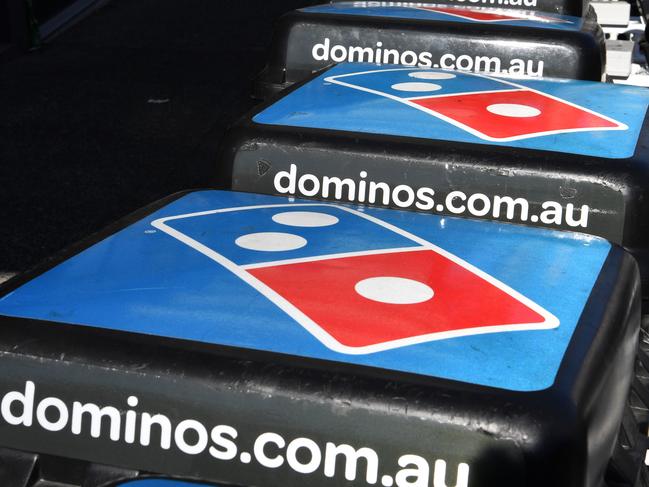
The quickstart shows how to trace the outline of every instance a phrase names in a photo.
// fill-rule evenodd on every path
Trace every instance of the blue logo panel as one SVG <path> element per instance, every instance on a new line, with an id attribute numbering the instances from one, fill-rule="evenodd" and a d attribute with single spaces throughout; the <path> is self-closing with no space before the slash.
<path id="1" fill-rule="evenodd" d="M 331 4 L 302 8 L 302 12 L 354 16 L 379 17 L 389 19 L 404 19 L 482 24 L 494 23 L 514 26 L 566 30 L 579 30 L 583 24 L 583 20 L 577 17 L 546 13 L 538 14 L 526 11 L 480 7 L 470 7 L 428 4 L 430 5 L 396 6 L 369 6 L 364 2 L 339 2 Z"/>
<path id="2" fill-rule="evenodd" d="M 238 237 L 249 234 L 251 228 L 263 228 L 265 232 L 284 234 L 288 227 L 281 223 L 281 216 L 273 220 L 274 216 L 287 213 L 276 207 L 255 208 L 219 213 L 212 213 L 174 220 L 167 223 L 175 229 L 192 238 L 197 240 L 239 265 L 257 264 L 263 262 L 305 258 L 310 256 L 367 251 L 389 248 L 412 247 L 413 242 L 402 236 L 377 225 L 363 218 L 356 217 L 348 212 L 332 206 L 317 205 L 317 213 L 331 216 L 331 222 L 335 220 L 337 239 L 318 238 L 324 227 L 300 227 L 300 236 L 310 244 L 292 249 L 263 252 L 236 244 Z M 216 229 L 213 233 L 205 234 L 205 227 Z M 308 211 L 312 206 L 307 206 L 302 209 Z"/>
<path id="3" fill-rule="evenodd" d="M 255 123 L 356 132 L 506 146 L 610 158 L 629 158 L 635 152 L 649 101 L 649 92 L 643 89 L 610 84 L 568 80 L 524 80 L 499 78 L 478 74 L 431 69 L 353 64 L 341 64 L 287 95 L 254 117 Z"/>
<path id="4" fill-rule="evenodd" d="M 578 234 L 392 210 L 325 204 L 261 195 L 206 190 L 185 196 L 93 246 L 1 298 L 0 314 L 212 343 L 383 368 L 520 391 L 540 390 L 551 386 L 581 314 L 610 249 L 607 241 Z M 399 330 L 380 328 L 396 316 L 404 326 L 431 308 L 445 328 L 413 337 Z M 353 326 L 359 324 L 371 343 L 352 343 L 357 337 L 337 336 L 346 319 Z M 503 317 L 502 308 L 483 303 L 480 289 L 509 306 L 516 318 Z M 377 274 L 370 279 L 356 279 L 369 268 Z M 470 323 L 474 312 L 491 322 Z M 314 296 L 321 309 L 310 310 Z M 351 279 L 355 287 L 344 286 Z"/>

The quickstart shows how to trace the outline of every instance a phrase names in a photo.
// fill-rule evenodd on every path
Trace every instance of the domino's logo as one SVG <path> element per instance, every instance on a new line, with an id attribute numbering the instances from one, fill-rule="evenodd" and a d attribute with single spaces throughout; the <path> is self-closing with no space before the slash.
<path id="1" fill-rule="evenodd" d="M 430 68 L 389 64 L 382 66 L 367 64 L 341 63 L 331 68 L 310 82 L 292 91 L 255 115 L 254 123 L 351 132 L 538 150 L 614 159 L 629 158 L 635 154 L 649 104 L 649 92 L 633 87 L 574 80 L 514 79 L 462 71 L 450 71 L 441 63 Z"/>
<path id="2" fill-rule="evenodd" d="M 499 79 L 484 75 L 454 72 L 435 69 L 396 68 L 365 71 L 326 77 L 325 82 L 389 99 L 401 105 L 424 113 L 449 124 L 485 141 L 502 142 L 516 141 L 551 135 L 579 132 L 618 131 L 629 130 L 627 125 L 603 114 L 558 97 L 509 80 Z"/>
<path id="3" fill-rule="evenodd" d="M 274 204 L 225 208 L 161 218 L 150 224 L 224 268 L 271 302 L 331 350 L 346 354 L 368 354 L 426 342 L 479 334 L 558 328 L 559 320 L 545 309 L 502 282 L 455 255 L 408 231 L 361 211 L 332 204 Z"/>

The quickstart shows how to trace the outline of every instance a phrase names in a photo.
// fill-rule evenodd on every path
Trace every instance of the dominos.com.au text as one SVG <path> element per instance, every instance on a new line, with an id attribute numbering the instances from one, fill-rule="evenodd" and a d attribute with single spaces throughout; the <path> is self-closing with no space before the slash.
<path id="1" fill-rule="evenodd" d="M 507 220 L 507 221 L 540 223 L 557 227 L 565 225 L 572 228 L 588 228 L 590 207 L 586 205 L 578 207 L 571 203 L 564 205 L 556 201 L 545 201 L 540 204 L 540 212 L 532 214 L 530 210 L 530 203 L 526 198 L 501 195 L 490 196 L 482 193 L 469 193 L 458 190 L 451 191 L 444 195 L 429 187 L 414 188 L 406 184 L 392 185 L 385 182 L 369 180 L 368 171 L 360 170 L 358 179 L 325 176 L 321 177 L 310 173 L 300 174 L 296 165 L 291 163 L 289 171 L 278 171 L 274 178 L 274 188 L 278 193 L 294 196 L 316 197 L 354 203 L 363 203 L 402 208 L 414 208 L 421 211 Z"/>
<path id="2" fill-rule="evenodd" d="M 463 54 L 444 53 L 437 60 L 431 52 L 415 52 L 410 50 L 402 51 L 386 48 L 382 42 L 377 42 L 375 48 L 369 47 L 333 45 L 329 38 L 325 38 L 323 42 L 315 44 L 312 48 L 312 57 L 317 61 L 348 62 L 403 65 L 425 68 L 437 68 L 471 72 L 498 74 L 506 74 L 531 78 L 543 76 L 544 64 L 542 60 L 521 59 L 515 58 L 506 63 L 496 56 L 487 56 Z"/>
<path id="3" fill-rule="evenodd" d="M 0 403 L 0 415 L 5 423 L 18 427 L 37 428 L 51 432 L 63 432 L 74 435 L 82 435 L 150 448 L 155 456 L 155 450 L 175 450 L 189 456 L 205 455 L 222 462 L 237 462 L 240 469 L 250 464 L 267 469 L 287 468 L 305 477 L 305 483 L 309 483 L 308 478 L 316 475 L 353 481 L 358 485 L 381 485 L 385 487 L 468 487 L 470 470 L 466 463 L 459 463 L 456 472 L 451 472 L 445 460 L 437 458 L 432 462 L 418 455 L 404 454 L 397 458 L 395 468 L 385 469 L 385 458 L 380 458 L 376 450 L 366 446 L 360 447 L 345 443 L 318 442 L 306 437 L 291 437 L 270 431 L 261 433 L 248 444 L 239 444 L 239 431 L 232 425 L 207 425 L 195 419 L 175 420 L 164 414 L 138 411 L 139 398 L 129 395 L 124 404 L 100 405 L 93 403 L 67 402 L 57 397 L 39 397 L 35 382 L 27 381 L 23 389 L 5 393 Z"/>

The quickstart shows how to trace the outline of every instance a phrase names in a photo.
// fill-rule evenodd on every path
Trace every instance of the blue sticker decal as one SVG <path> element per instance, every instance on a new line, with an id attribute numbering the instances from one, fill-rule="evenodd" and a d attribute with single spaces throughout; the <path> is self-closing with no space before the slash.
<path id="1" fill-rule="evenodd" d="M 255 123 L 347 131 L 515 147 L 611 158 L 628 158 L 634 154 L 649 102 L 649 90 L 610 84 L 569 80 L 515 80 L 463 72 L 389 66 L 379 67 L 367 64 L 341 64 L 287 95 L 254 117 Z"/>
<path id="2" fill-rule="evenodd" d="M 513 390 L 532 391 L 551 386 L 591 290 L 611 247 L 605 240 L 580 234 L 384 209 L 340 205 L 234 192 L 204 191 L 185 196 L 69 259 L 0 299 L 0 314 L 75 324 L 289 354 L 414 373 Z"/>
<path id="3" fill-rule="evenodd" d="M 115 487 L 202 487 L 213 486 L 213 484 L 198 483 L 169 479 L 136 479 L 119 484 Z"/>
<path id="4" fill-rule="evenodd" d="M 501 24 L 513 26 L 529 27 L 564 30 L 579 30 L 584 22 L 578 17 L 546 13 L 538 14 L 532 11 L 491 8 L 487 7 L 438 5 L 434 4 L 379 6 L 372 6 L 365 2 L 337 2 L 337 3 L 308 7 L 301 9 L 303 12 L 320 14 L 375 17 L 429 21 L 436 21 L 487 24 Z"/>

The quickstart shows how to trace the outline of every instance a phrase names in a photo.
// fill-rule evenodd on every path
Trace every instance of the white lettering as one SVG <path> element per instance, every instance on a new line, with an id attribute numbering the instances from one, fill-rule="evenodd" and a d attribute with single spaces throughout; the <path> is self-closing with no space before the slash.
<path id="1" fill-rule="evenodd" d="M 434 470 L 433 487 L 449 487 L 446 482 L 446 462 L 440 459 L 435 462 Z M 455 487 L 468 487 L 469 467 L 466 463 L 460 463 L 458 467 L 456 484 Z"/>
<path id="2" fill-rule="evenodd" d="M 562 221 L 562 207 L 559 203 L 552 201 L 546 201 L 541 205 L 544 211 L 540 214 L 540 220 L 542 223 L 549 224 L 561 225 Z"/>
<path id="3" fill-rule="evenodd" d="M 206 429 L 200 422 L 190 419 L 179 422 L 175 430 L 174 439 L 176 444 L 180 450 L 189 455 L 196 455 L 202 453 L 207 448 L 208 440 L 208 434 Z M 197 439 L 193 445 L 186 441 L 186 432 L 192 430 L 196 433 Z"/>
<path id="4" fill-rule="evenodd" d="M 432 54 L 429 52 L 423 52 L 419 54 L 419 61 L 418 66 L 420 67 L 429 68 L 433 66 L 432 58 Z"/>
<path id="5" fill-rule="evenodd" d="M 495 57 L 480 56 L 476 56 L 475 61 L 475 72 L 484 72 L 499 73 L 501 70 L 501 62 L 499 58 Z"/>
<path id="6" fill-rule="evenodd" d="M 220 460 L 230 460 L 235 458 L 237 453 L 237 447 L 233 440 L 237 438 L 238 434 L 237 430 L 235 428 L 225 425 L 220 425 L 213 428 L 210 435 L 211 439 L 215 446 L 210 446 L 209 451 L 210 455 Z"/>
<path id="7" fill-rule="evenodd" d="M 518 198 L 514 199 L 508 196 L 500 196 L 496 195 L 493 199 L 493 209 L 492 216 L 498 219 L 501 215 L 502 204 L 506 205 L 506 218 L 510 220 L 514 219 L 517 205 L 520 209 L 520 220 L 524 222 L 528 220 L 529 204 L 524 198 Z"/>
<path id="8" fill-rule="evenodd" d="M 41 427 L 49 431 L 57 432 L 65 428 L 68 422 L 69 416 L 68 408 L 62 400 L 53 397 L 49 397 L 42 400 L 38 405 L 36 412 L 36 418 Z M 58 419 L 51 421 L 47 416 L 47 410 L 51 408 L 56 410 L 58 414 Z"/>
<path id="9" fill-rule="evenodd" d="M 329 58 L 330 40 L 329 38 L 325 38 L 324 42 L 319 44 L 314 44 L 312 51 L 312 55 L 315 60 L 322 61 L 328 61 Z"/>
<path id="10" fill-rule="evenodd" d="M 336 469 L 336 463 L 338 455 L 344 455 L 344 470 L 346 480 L 351 481 L 356 480 L 358 462 L 361 458 L 365 460 L 367 466 L 365 479 L 368 484 L 376 484 L 378 477 L 378 457 L 375 451 L 369 448 L 364 447 L 357 450 L 351 446 L 346 444 L 338 445 L 331 443 L 326 443 L 324 473 L 326 477 L 334 477 Z"/>
<path id="11" fill-rule="evenodd" d="M 402 455 L 398 461 L 398 465 L 403 468 L 396 473 L 395 482 L 398 487 L 428 487 L 429 483 L 430 468 L 428 462 L 423 458 L 417 455 Z M 404 468 L 408 466 L 412 466 L 415 468 Z"/>
<path id="12" fill-rule="evenodd" d="M 340 45 L 336 45 L 331 48 L 330 55 L 331 59 L 336 62 L 341 62 L 346 60 L 347 58 L 347 51 L 345 47 Z"/>
<path id="13" fill-rule="evenodd" d="M 414 190 L 410 187 L 406 185 L 398 185 L 393 189 L 392 194 L 392 199 L 396 206 L 404 208 L 411 206 L 414 202 L 415 198 L 415 194 Z M 406 192 L 406 199 L 401 199 L 401 194 Z"/>
<path id="14" fill-rule="evenodd" d="M 472 58 L 468 55 L 464 54 L 457 57 L 455 64 L 455 68 L 459 70 L 468 71 L 472 71 L 474 63 Z"/>
<path id="15" fill-rule="evenodd" d="M 422 187 L 417 190 L 417 196 L 418 202 L 414 205 L 419 209 L 425 211 L 430 210 L 434 208 L 434 201 L 432 197 L 434 196 L 435 192 L 432 188 Z"/>
<path id="16" fill-rule="evenodd" d="M 343 190 L 344 186 L 347 186 L 347 199 L 352 202 L 355 198 L 356 188 L 356 182 L 348 177 L 343 180 L 337 177 L 332 177 L 324 176 L 322 179 L 322 196 L 325 198 L 329 197 L 331 184 L 333 184 L 335 189 L 335 199 L 339 200 L 343 198 Z"/>
<path id="17" fill-rule="evenodd" d="M 377 182 L 370 181 L 369 186 L 369 195 L 368 199 L 369 203 L 374 204 L 376 201 L 376 194 L 379 189 L 382 191 L 382 199 L 381 203 L 387 206 L 390 202 L 390 190 L 389 186 L 385 183 L 381 182 L 377 183 Z"/>
<path id="18" fill-rule="evenodd" d="M 300 193 L 306 196 L 310 197 L 314 196 L 318 194 L 320 190 L 320 181 L 315 175 L 311 174 L 305 174 L 299 178 L 298 183 L 298 189 Z M 309 181 L 311 189 L 306 188 Z"/>
<path id="19" fill-rule="evenodd" d="M 348 62 L 366 62 L 370 63 L 374 62 L 374 52 L 372 48 L 366 47 L 367 48 L 359 47 L 350 47 L 349 50 Z M 354 59 L 355 55 L 357 59 Z"/>
<path id="20" fill-rule="evenodd" d="M 440 66 L 444 69 L 452 69 L 454 66 L 455 56 L 452 54 L 445 54 L 441 56 L 440 61 Z M 451 62 L 446 62 L 449 61 Z"/>
<path id="21" fill-rule="evenodd" d="M 274 180 L 274 186 L 276 191 L 283 194 L 287 193 L 290 194 L 295 194 L 297 166 L 295 164 L 291 164 L 289 170 L 290 171 L 280 171 L 275 175 Z M 282 185 L 283 179 L 288 179 L 288 185 Z"/>
<path id="22" fill-rule="evenodd" d="M 73 434 L 77 435 L 81 434 L 84 413 L 90 415 L 90 435 L 94 438 L 99 438 L 101 434 L 102 421 L 104 417 L 108 418 L 110 425 L 109 431 L 111 440 L 116 441 L 120 440 L 121 418 L 120 412 L 116 408 L 109 406 L 103 408 L 91 403 L 83 404 L 74 401 L 72 410 L 71 429 Z"/>
<path id="23" fill-rule="evenodd" d="M 565 216 L 566 224 L 571 227 L 581 227 L 586 228 L 588 223 L 589 209 L 589 205 L 584 205 L 581 207 L 579 220 L 575 220 L 574 213 L 575 208 L 573 204 L 570 203 L 566 205 L 566 212 Z"/>
<path id="24" fill-rule="evenodd" d="M 404 52 L 403 52 L 400 59 L 402 65 L 411 66 L 413 66 L 417 64 L 418 58 L 417 54 L 415 52 L 411 51 L 406 51 Z"/>
<path id="25" fill-rule="evenodd" d="M 307 474 L 315 472 L 320 465 L 322 458 L 321 452 L 317 444 L 312 440 L 305 438 L 298 438 L 291 441 L 287 447 L 286 456 L 287 462 L 292 469 L 300 473 Z M 298 452 L 301 448 L 309 452 L 310 458 L 307 463 L 302 463 L 298 458 Z"/>
<path id="26" fill-rule="evenodd" d="M 35 389 L 35 384 L 31 381 L 25 382 L 25 392 L 23 393 L 16 391 L 9 392 L 4 396 L 0 405 L 0 411 L 3 418 L 9 425 L 23 425 L 28 427 L 32 425 L 33 417 L 33 412 Z M 21 413 L 17 415 L 12 412 L 12 404 L 20 405 L 21 409 Z"/>
<path id="27" fill-rule="evenodd" d="M 448 210 L 449 211 L 454 214 L 460 214 L 466 211 L 466 207 L 464 205 L 456 206 L 455 204 L 455 200 L 458 199 L 461 201 L 466 201 L 467 197 L 465 193 L 456 190 L 449 192 L 447 196 L 445 201 L 445 205 Z"/>
<path id="28" fill-rule="evenodd" d="M 135 442 L 137 419 L 137 412 L 130 410 L 126 412 L 125 430 L 124 433 L 124 439 L 127 443 L 131 444 Z M 136 407 L 139 402 L 138 398 L 135 396 L 128 396 L 127 402 L 130 407 Z"/>
<path id="29" fill-rule="evenodd" d="M 265 450 L 265 446 L 272 443 L 280 449 L 285 447 L 285 440 L 276 433 L 266 432 L 257 437 L 253 447 L 254 455 L 258 462 L 263 466 L 269 468 L 277 468 L 281 466 L 284 461 L 283 457 L 279 454 L 272 458 L 266 455 Z"/>
<path id="30" fill-rule="evenodd" d="M 470 196 L 468 200 L 467 204 L 469 211 L 472 215 L 479 216 L 484 216 L 490 212 L 491 206 L 491 202 L 489 198 L 485 194 L 477 193 Z M 476 204 L 478 201 L 482 207 L 480 210 Z"/>
<path id="31" fill-rule="evenodd" d="M 166 416 L 159 414 L 153 415 L 153 416 L 148 413 L 144 412 L 141 416 L 140 445 L 149 447 L 151 435 L 151 426 L 155 424 L 160 427 L 160 448 L 167 450 L 171 448 L 171 433 L 172 429 L 170 420 Z"/>

